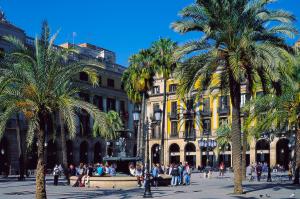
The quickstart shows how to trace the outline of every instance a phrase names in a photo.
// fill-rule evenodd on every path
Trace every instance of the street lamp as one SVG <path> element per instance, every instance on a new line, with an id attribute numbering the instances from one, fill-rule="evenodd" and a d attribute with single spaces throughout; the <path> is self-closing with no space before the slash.
<path id="1" fill-rule="evenodd" d="M 145 123 L 142 124 L 143 134 L 147 136 L 146 143 L 147 148 L 146 149 L 146 162 L 147 160 L 146 167 L 146 172 L 145 185 L 145 189 L 143 197 L 146 198 L 151 198 L 152 196 L 151 190 L 150 175 L 150 167 L 149 148 L 149 133 L 148 131 L 152 129 L 155 126 L 160 124 L 162 115 L 162 111 L 160 109 L 156 109 L 155 111 L 154 109 L 154 115 L 153 120 L 149 123 L 148 117 L 145 122 Z M 139 110 L 135 110 L 134 112 L 133 110 L 133 119 L 136 123 L 137 122 L 140 120 L 140 112 Z"/>
<path id="2" fill-rule="evenodd" d="M 1 154 L 4 155 L 5 154 L 5 150 L 3 149 L 1 149 Z"/>
<path id="3" fill-rule="evenodd" d="M 134 110 L 133 113 L 133 118 L 134 122 L 138 122 L 140 119 L 140 115 L 141 111 L 137 110 Z"/>

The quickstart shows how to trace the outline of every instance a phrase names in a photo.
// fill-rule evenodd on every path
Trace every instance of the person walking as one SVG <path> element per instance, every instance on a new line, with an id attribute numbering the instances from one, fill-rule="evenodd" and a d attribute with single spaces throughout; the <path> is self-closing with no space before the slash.
<path id="1" fill-rule="evenodd" d="M 58 165 L 55 165 L 54 170 L 53 168 L 54 181 L 54 185 L 57 186 L 58 184 L 58 180 L 60 173 L 60 171 Z"/>
<path id="2" fill-rule="evenodd" d="M 185 165 L 185 167 L 183 173 L 185 184 L 186 185 L 190 185 L 191 171 L 190 167 L 189 166 L 187 162 Z"/>
<path id="3" fill-rule="evenodd" d="M 171 182 L 171 186 L 176 186 L 177 184 L 177 180 L 179 175 L 178 166 L 176 165 L 174 165 L 171 171 L 171 175 L 172 177 Z"/>
<path id="4" fill-rule="evenodd" d="M 159 171 L 158 166 L 160 165 L 156 164 L 158 165 L 153 164 L 153 167 L 151 172 L 153 179 L 153 186 L 157 187 L 158 185 L 158 181 Z"/>
<path id="5" fill-rule="evenodd" d="M 256 171 L 257 177 L 258 182 L 260 182 L 262 172 L 262 168 L 261 163 L 258 163 L 256 167 Z"/>
<path id="6" fill-rule="evenodd" d="M 178 179 L 178 185 L 184 184 L 183 183 L 183 172 L 184 168 L 182 164 L 182 163 L 181 161 L 178 167 L 179 174 Z"/>
<path id="7" fill-rule="evenodd" d="M 221 162 L 219 168 L 219 176 L 225 177 L 224 176 L 225 165 L 224 162 Z"/>

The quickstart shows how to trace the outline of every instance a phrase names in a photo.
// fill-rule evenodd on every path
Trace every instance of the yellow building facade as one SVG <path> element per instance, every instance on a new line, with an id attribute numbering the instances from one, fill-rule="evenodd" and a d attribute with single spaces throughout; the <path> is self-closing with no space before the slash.
<path id="1" fill-rule="evenodd" d="M 181 100 L 176 94 L 178 82 L 172 78 L 167 81 L 167 97 L 165 122 L 164 157 L 164 164 L 168 165 L 172 163 L 187 162 L 194 167 L 210 165 L 216 167 L 223 161 L 227 167 L 231 167 L 232 163 L 231 152 L 231 145 L 226 146 L 223 150 L 218 144 L 207 147 L 203 146 L 203 142 L 215 143 L 217 136 L 216 131 L 222 123 L 231 123 L 231 117 L 232 109 L 229 95 L 222 92 L 220 88 L 212 86 L 209 90 L 203 92 L 197 100 L 195 92 Z M 289 141 L 285 136 L 277 138 L 270 142 L 266 139 L 253 140 L 247 147 L 247 152 L 246 159 L 248 164 L 252 162 L 266 162 L 272 166 L 278 164 L 287 167 L 291 153 L 289 146 Z M 155 78 L 153 89 L 148 96 L 146 114 L 148 118 L 152 118 L 154 110 L 158 108 L 162 110 L 163 102 L 163 94 L 164 82 L 162 78 Z M 151 163 L 160 163 L 161 139 L 161 126 L 157 126 L 150 130 L 150 142 L 149 146 L 150 150 L 150 159 Z M 249 98 L 246 88 L 246 84 L 241 86 L 241 106 L 243 106 Z M 260 95 L 261 91 L 256 94 Z M 243 114 L 241 118 L 243 121 Z"/>

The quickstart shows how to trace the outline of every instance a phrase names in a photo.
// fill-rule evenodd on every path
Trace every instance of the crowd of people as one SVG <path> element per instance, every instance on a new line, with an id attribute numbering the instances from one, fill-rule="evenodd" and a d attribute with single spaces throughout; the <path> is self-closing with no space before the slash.
<path id="1" fill-rule="evenodd" d="M 247 166 L 246 171 L 248 178 L 249 181 L 252 181 L 256 178 L 254 177 L 256 174 L 257 181 L 261 181 L 262 175 L 263 173 L 267 173 L 267 180 L 268 182 L 272 181 L 272 178 L 271 173 L 278 173 L 283 172 L 286 170 L 283 166 L 278 164 L 271 168 L 266 162 L 262 163 L 260 162 L 256 162 L 258 163 L 251 163 L 251 164 Z M 293 173 L 293 169 L 292 162 L 290 162 L 288 166 L 288 174 L 289 180 L 292 180 Z"/>
<path id="2" fill-rule="evenodd" d="M 171 176 L 170 186 L 186 185 L 190 185 L 192 169 L 187 162 L 183 163 L 180 162 L 178 165 L 174 163 L 170 165 L 165 166 L 162 164 L 154 164 L 150 167 L 150 171 L 152 186 L 157 187 L 160 179 L 168 179 L 164 176 Z M 85 164 L 81 163 L 76 167 L 71 164 L 67 170 L 68 176 L 77 176 L 76 182 L 73 186 L 83 187 L 85 186 L 89 186 L 89 178 L 93 176 L 116 176 L 117 164 L 103 164 L 99 163 L 94 165 L 92 164 Z M 246 167 L 246 171 L 249 181 L 253 181 L 256 175 L 257 181 L 260 181 L 263 173 L 267 173 L 267 181 L 272 181 L 271 175 L 272 171 L 274 173 L 284 171 L 283 167 L 279 165 L 274 166 L 273 168 L 269 167 L 267 163 L 259 163 L 252 163 Z M 146 176 L 147 170 L 146 171 L 147 166 L 141 163 L 130 163 L 128 168 L 128 172 L 130 176 L 136 177 L 138 187 L 144 187 L 145 183 Z M 53 171 L 54 181 L 54 185 L 58 185 L 58 179 L 61 174 L 64 173 L 61 165 L 55 165 Z M 221 162 L 218 169 L 219 171 L 219 176 L 223 177 L 226 170 L 225 167 L 225 163 Z M 212 178 L 212 169 L 208 169 L 206 168 L 204 174 L 204 178 Z M 292 165 L 291 161 L 288 167 L 288 176 L 291 181 L 293 174 Z"/>
<path id="3" fill-rule="evenodd" d="M 173 164 L 166 166 L 158 164 L 153 164 L 149 172 L 151 176 L 151 181 L 153 186 L 157 187 L 159 183 L 159 179 L 163 176 L 161 175 L 171 176 L 171 186 L 184 185 L 190 185 L 191 169 L 188 163 L 186 161 L 184 164 L 180 162 L 179 164 Z M 78 187 L 88 187 L 90 177 L 95 176 L 116 176 L 117 164 L 103 164 L 99 163 L 94 165 L 92 164 L 85 164 L 81 163 L 76 167 L 71 164 L 67 171 L 68 176 L 76 176 L 77 178 L 76 183 L 71 186 Z M 136 177 L 137 181 L 137 186 L 144 187 L 145 183 L 146 176 L 147 170 L 145 165 L 141 163 L 130 163 L 128 169 L 130 176 Z M 63 169 L 61 165 L 55 165 L 53 171 L 54 181 L 54 185 L 58 185 L 58 180 L 60 175 L 65 174 Z"/>
<path id="4" fill-rule="evenodd" d="M 152 185 L 157 188 L 159 181 L 159 180 L 162 175 L 167 175 L 171 176 L 171 183 L 170 181 L 171 186 L 184 185 L 190 185 L 191 171 L 191 169 L 188 163 L 186 161 L 184 164 L 180 162 L 179 164 L 173 164 L 166 166 L 158 164 L 153 164 L 150 170 L 150 173 L 152 181 Z M 130 176 L 136 176 L 137 180 L 137 186 L 142 187 L 143 187 L 145 183 L 146 167 L 143 166 L 143 164 L 137 164 L 136 167 L 133 163 L 129 165 Z"/>

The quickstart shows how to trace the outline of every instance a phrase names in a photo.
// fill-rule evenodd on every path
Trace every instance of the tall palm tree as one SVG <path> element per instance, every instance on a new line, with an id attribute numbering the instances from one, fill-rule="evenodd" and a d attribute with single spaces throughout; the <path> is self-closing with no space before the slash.
<path id="1" fill-rule="evenodd" d="M 142 50 L 138 53 L 130 57 L 129 61 L 130 65 L 123 75 L 122 79 L 124 86 L 124 88 L 129 98 L 130 99 L 135 102 L 141 102 L 142 107 L 141 110 L 141 118 L 139 127 L 138 132 L 137 141 L 138 139 L 138 146 L 137 148 L 139 157 L 144 157 L 145 153 L 144 148 L 145 136 L 141 135 L 143 131 L 142 132 L 142 127 L 144 123 L 145 118 L 146 102 L 147 93 L 152 87 L 154 74 L 153 65 L 153 52 L 149 49 L 145 49 L 147 50 Z"/>
<path id="2" fill-rule="evenodd" d="M 170 77 L 174 70 L 176 66 L 176 61 L 174 58 L 174 53 L 177 46 L 177 44 L 170 39 L 164 38 L 162 38 L 152 44 L 152 50 L 154 53 L 154 64 L 155 70 L 158 74 L 162 75 L 164 81 L 163 96 L 162 126 L 161 127 L 161 148 L 160 161 L 163 165 L 164 161 L 164 147 L 165 127 L 166 103 L 167 81 Z"/>
<path id="3" fill-rule="evenodd" d="M 50 38 L 50 32 L 47 22 L 43 22 L 41 36 L 35 39 L 34 49 L 29 49 L 20 41 L 12 37 L 6 37 L 5 39 L 13 44 L 16 50 L 9 55 L 6 62 L 0 66 L 0 73 L 1 77 L 0 82 L 0 107 L 4 110 L 0 115 L 0 133 L 3 134 L 6 122 L 15 114 L 19 112 L 23 113 L 28 123 L 27 141 L 29 145 L 32 144 L 34 138 L 37 138 L 38 151 L 37 154 L 38 158 L 36 180 L 36 199 L 42 199 L 47 198 L 45 182 L 45 149 L 44 145 L 45 141 L 45 132 L 49 130 L 47 126 L 52 120 L 52 116 L 54 112 L 61 112 L 71 137 L 75 137 L 77 123 L 75 111 L 79 109 L 87 111 L 94 119 L 94 125 L 104 129 L 107 128 L 105 121 L 106 114 L 101 112 L 93 105 L 83 101 L 76 96 L 79 90 L 72 85 L 72 78 L 80 72 L 86 72 L 94 85 L 97 81 L 97 73 L 89 67 L 86 62 L 77 62 L 69 60 L 69 52 L 63 49 L 57 49 L 53 44 L 57 34 Z"/>
<path id="4" fill-rule="evenodd" d="M 288 76 L 282 76 L 283 84 L 283 90 L 282 95 L 278 96 L 271 94 L 266 95 L 256 99 L 252 101 L 247 105 L 249 110 L 251 107 L 251 111 L 246 121 L 250 132 L 257 134 L 267 131 L 280 132 L 285 131 L 287 125 L 290 131 L 294 125 L 296 134 L 295 147 L 296 171 L 294 182 L 295 184 L 299 184 L 300 157 L 300 91 L 300 61 L 295 66 L 294 64 L 292 75 Z M 254 127 L 251 124 L 255 118 L 258 118 Z M 300 60 L 300 55 L 297 60 Z M 260 116 L 263 112 L 263 117 Z"/>
<path id="5" fill-rule="evenodd" d="M 198 89 L 200 95 L 204 88 L 209 89 L 213 78 L 218 79 L 220 87 L 229 91 L 232 105 L 232 131 L 231 135 L 234 177 L 234 193 L 239 194 L 243 192 L 242 186 L 241 163 L 241 128 L 240 111 L 241 91 L 240 86 L 243 81 L 247 80 L 250 91 L 253 91 L 253 85 L 255 81 L 260 81 L 265 89 L 273 86 L 280 95 L 280 75 L 278 71 L 279 66 L 283 68 L 285 62 L 290 59 L 288 48 L 285 42 L 284 36 L 292 36 L 296 31 L 291 24 L 294 20 L 293 15 L 281 10 L 269 10 L 268 5 L 273 1 L 257 0 L 197 0 L 195 3 L 183 9 L 180 13 L 182 19 L 172 24 L 173 29 L 178 32 L 183 33 L 194 31 L 200 32 L 202 36 L 200 41 L 192 41 L 185 44 L 178 50 L 177 57 L 182 59 L 182 62 L 177 69 L 177 76 L 180 82 L 179 91 L 183 96 L 186 93 L 190 93 L 195 87 L 196 82 L 202 82 Z"/>

